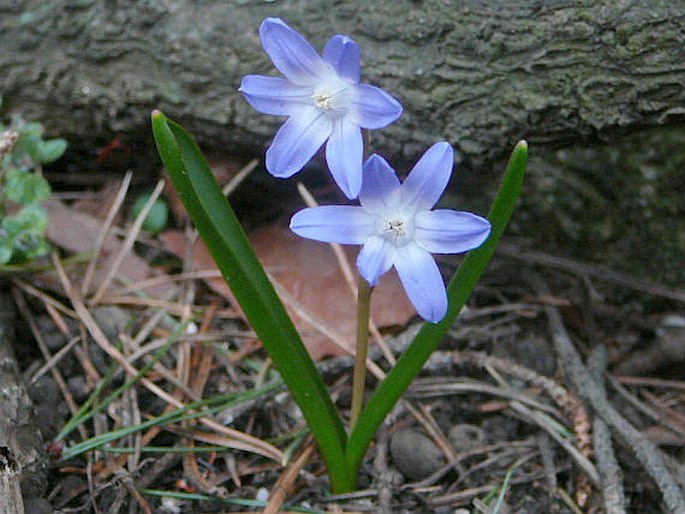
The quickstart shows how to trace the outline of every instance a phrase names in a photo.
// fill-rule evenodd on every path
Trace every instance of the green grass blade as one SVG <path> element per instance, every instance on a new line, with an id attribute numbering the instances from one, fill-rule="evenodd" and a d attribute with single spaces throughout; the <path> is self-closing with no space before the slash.
<path id="1" fill-rule="evenodd" d="M 401 357 L 370 399 L 349 439 L 347 447 L 347 458 L 351 470 L 358 470 L 369 443 L 385 418 L 417 375 L 455 321 L 486 267 L 509 221 L 519 195 L 527 163 L 527 144 L 522 140 L 516 146 L 509 161 L 505 175 L 488 217 L 492 225 L 491 235 L 481 247 L 470 252 L 465 258 L 447 288 L 449 300 L 449 310 L 444 320 L 437 324 L 425 323 L 411 344 Z"/>
<path id="2" fill-rule="evenodd" d="M 263 388 L 217 396 L 209 399 L 191 403 L 186 406 L 147 420 L 139 424 L 120 428 L 91 438 L 64 449 L 62 456 L 62 460 L 68 460 L 89 451 L 99 448 L 104 445 L 117 441 L 129 435 L 157 426 L 163 426 L 188 420 L 197 419 L 260 397 L 272 392 L 282 386 L 282 382 L 278 381 L 264 386 Z"/>
<path id="3" fill-rule="evenodd" d="M 272 359 L 311 428 L 328 468 L 334 491 L 350 490 L 354 481 L 349 473 L 344 456 L 346 436 L 343 425 L 323 383 L 293 324 L 254 253 L 240 224 L 218 185 L 201 152 L 192 139 L 181 126 L 168 119 L 159 110 L 152 113 L 152 126 L 158 150 L 180 197 L 222 274 Z"/>

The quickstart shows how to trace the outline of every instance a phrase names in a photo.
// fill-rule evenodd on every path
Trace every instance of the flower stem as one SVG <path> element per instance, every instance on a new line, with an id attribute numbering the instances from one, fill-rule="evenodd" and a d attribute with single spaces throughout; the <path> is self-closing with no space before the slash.
<path id="1" fill-rule="evenodd" d="M 360 276 L 358 283 L 357 318 L 357 330 L 355 360 L 353 379 L 350 431 L 351 432 L 354 428 L 363 408 L 364 399 L 366 368 L 366 362 L 368 350 L 368 341 L 370 310 L 370 302 L 371 294 L 373 289 L 365 279 Z"/>

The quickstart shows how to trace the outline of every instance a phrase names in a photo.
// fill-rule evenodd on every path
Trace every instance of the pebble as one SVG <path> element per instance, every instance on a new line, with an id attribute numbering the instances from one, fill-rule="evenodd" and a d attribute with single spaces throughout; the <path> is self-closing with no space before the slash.
<path id="1" fill-rule="evenodd" d="M 412 480 L 421 480 L 427 478 L 442 467 L 445 463 L 444 457 L 439 449 L 431 439 L 415 429 L 404 429 L 392 434 L 390 441 L 390 451 L 395 465 L 403 475 Z"/>

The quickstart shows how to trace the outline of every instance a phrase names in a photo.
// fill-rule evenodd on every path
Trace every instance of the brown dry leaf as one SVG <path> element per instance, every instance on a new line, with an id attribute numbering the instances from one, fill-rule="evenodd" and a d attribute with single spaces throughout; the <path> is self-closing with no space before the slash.
<path id="1" fill-rule="evenodd" d="M 269 274 L 288 291 L 290 296 L 313 317 L 349 342 L 348 347 L 353 348 L 356 329 L 356 302 L 338 267 L 333 252 L 328 245 L 299 238 L 287 229 L 272 225 L 253 232 L 249 237 L 260 260 Z M 382 278 L 379 286 L 374 290 L 372 304 L 372 317 L 379 327 L 405 325 L 415 313 L 394 273 L 389 273 Z M 315 360 L 328 356 L 344 355 L 345 352 L 288 308 L 305 344 Z M 185 251 L 183 233 L 176 231 L 167 231 L 159 237 L 171 252 L 182 257 Z M 215 269 L 215 265 L 204 244 L 198 242 L 193 252 L 194 263 L 197 270 Z M 207 284 L 216 292 L 227 298 L 235 305 L 235 301 L 223 279 L 208 279 Z M 358 249 L 347 247 L 348 258 L 353 259 Z"/>
<path id="2" fill-rule="evenodd" d="M 93 250 L 97 238 L 102 229 L 102 221 L 89 214 L 78 211 L 57 200 L 52 199 L 43 204 L 47 212 L 49 221 L 46 236 L 52 243 L 72 253 L 85 253 Z M 121 264 L 118 275 L 133 283 L 139 282 L 147 278 L 160 275 L 158 271 L 151 268 L 146 261 L 130 251 Z M 91 283 L 91 290 L 96 288 L 111 266 L 121 246 L 121 240 L 113 235 L 108 235 L 103 244 L 102 250 L 98 258 L 98 263 L 94 279 Z M 146 293 L 157 297 L 169 294 L 171 285 L 166 284 L 147 289 Z M 80 277 L 88 264 L 84 262 L 83 266 L 71 268 L 68 271 L 76 271 Z M 81 280 L 77 279 L 75 283 L 80 284 Z M 112 287 L 116 288 L 118 284 L 114 283 Z"/>
<path id="3" fill-rule="evenodd" d="M 74 201 L 69 207 L 76 211 L 91 215 L 100 220 L 104 220 L 114 201 L 121 187 L 121 181 L 112 180 L 107 182 L 92 196 Z M 124 223 L 124 213 L 120 210 L 114 220 L 115 225 Z"/>

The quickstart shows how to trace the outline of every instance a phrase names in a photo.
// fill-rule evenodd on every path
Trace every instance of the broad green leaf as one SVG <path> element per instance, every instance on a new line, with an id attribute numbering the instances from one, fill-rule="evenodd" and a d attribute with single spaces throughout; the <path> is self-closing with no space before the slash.
<path id="1" fill-rule="evenodd" d="M 13 247 L 12 242 L 7 239 L 7 237 L 2 237 L 0 240 L 0 264 L 7 264 L 11 260 L 13 251 Z"/>
<path id="2" fill-rule="evenodd" d="M 50 185 L 44 178 L 33 173 L 21 170 L 17 168 L 12 168 L 5 174 L 5 194 L 10 201 L 23 205 L 40 202 L 49 198 L 51 191 Z"/>
<path id="3" fill-rule="evenodd" d="M 66 140 L 62 139 L 52 139 L 45 141 L 40 141 L 37 145 L 37 152 L 38 162 L 45 164 L 52 162 L 60 158 L 66 150 L 67 146 Z"/>
<path id="4" fill-rule="evenodd" d="M 488 217 L 492 225 L 491 235 L 481 247 L 468 253 L 448 286 L 449 308 L 446 317 L 439 324 L 425 323 L 410 345 L 377 389 L 363 411 L 349 438 L 347 448 L 347 458 L 351 470 L 358 470 L 368 446 L 381 424 L 422 368 L 455 321 L 486 267 L 509 221 L 519 195 L 527 163 L 527 144 L 522 140 L 516 146 L 509 161 L 505 175 Z"/>
<path id="5" fill-rule="evenodd" d="M 240 224 L 218 185 L 201 152 L 192 139 L 181 126 L 166 118 L 163 113 L 156 111 L 152 115 L 153 131 L 158 150 L 185 207 L 246 316 L 268 352 L 307 421 L 318 444 L 328 469 L 334 491 L 348 491 L 354 487 L 355 479 L 347 467 L 344 450 L 346 435 L 341 421 L 322 381 L 294 326 L 255 255 Z"/>
<path id="6" fill-rule="evenodd" d="M 167 203 L 161 199 L 157 199 L 151 208 L 143 223 L 142 228 L 144 230 L 156 234 L 160 232 L 166 228 L 168 220 L 169 210 Z M 144 207 L 150 197 L 149 192 L 138 197 L 134 204 L 132 211 L 134 216 L 137 217 Z"/>

